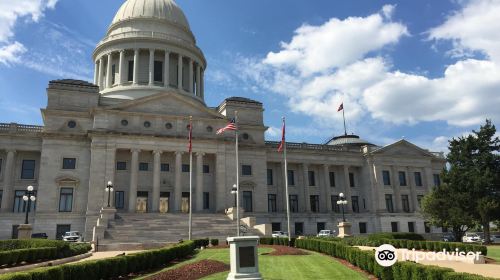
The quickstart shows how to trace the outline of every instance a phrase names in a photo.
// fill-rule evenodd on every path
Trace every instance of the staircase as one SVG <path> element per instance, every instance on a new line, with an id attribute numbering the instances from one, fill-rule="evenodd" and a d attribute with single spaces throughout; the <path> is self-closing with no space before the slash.
<path id="1" fill-rule="evenodd" d="M 107 229 L 104 232 L 104 239 L 99 240 L 99 251 L 120 250 L 135 250 L 155 248 L 163 246 L 168 243 L 176 243 L 181 239 L 188 240 L 188 214 L 171 214 L 147 213 L 143 214 L 133 213 L 117 213 L 114 220 L 109 220 Z M 234 236 L 236 229 L 235 221 L 230 220 L 225 214 L 217 214 L 197 213 L 192 215 L 192 239 L 206 238 L 218 239 L 221 244 L 229 236 Z M 258 231 L 254 229 L 247 229 L 246 235 L 260 235 Z"/>

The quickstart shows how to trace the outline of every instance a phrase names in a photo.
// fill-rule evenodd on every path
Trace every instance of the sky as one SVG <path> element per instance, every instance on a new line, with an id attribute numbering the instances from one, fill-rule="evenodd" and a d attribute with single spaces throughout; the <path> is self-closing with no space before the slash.
<path id="1" fill-rule="evenodd" d="M 449 138 L 466 135 L 489 119 L 500 126 L 500 0 L 431 0 L 407 1 L 358 0 L 342 1 L 320 0 L 176 0 L 187 17 L 198 44 L 207 58 L 205 97 L 207 106 L 216 107 L 227 97 L 242 96 L 263 102 L 267 140 L 281 139 L 281 116 L 287 116 L 287 140 L 294 142 L 323 143 L 330 138 L 344 133 L 342 114 L 336 110 L 343 102 L 348 134 L 355 134 L 377 145 L 386 145 L 403 138 L 431 151 L 446 151 Z M 94 68 L 91 58 L 92 51 L 104 35 L 113 17 L 124 0 L 0 0 L 0 122 L 43 125 L 39 109 L 46 106 L 46 88 L 50 80 L 70 78 L 92 81 Z"/>

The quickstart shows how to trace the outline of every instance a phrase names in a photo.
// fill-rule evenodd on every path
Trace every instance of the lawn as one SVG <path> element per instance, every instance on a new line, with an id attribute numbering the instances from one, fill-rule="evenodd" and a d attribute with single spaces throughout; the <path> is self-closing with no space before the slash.
<path id="1" fill-rule="evenodd" d="M 368 279 L 365 275 L 350 269 L 344 266 L 330 257 L 313 252 L 309 255 L 295 256 L 269 256 L 261 254 L 272 252 L 272 248 L 259 248 L 259 265 L 260 271 L 264 279 L 310 279 L 314 280 L 325 279 L 348 279 L 352 280 L 361 279 Z M 229 264 L 229 249 L 209 249 L 200 251 L 194 258 L 187 261 L 168 268 L 165 270 L 172 269 L 190 263 L 206 259 L 221 261 Z M 209 280 L 226 280 L 228 272 L 222 272 L 202 279 Z"/>
<path id="2" fill-rule="evenodd" d="M 500 246 L 496 245 L 497 246 L 488 246 L 487 249 L 488 247 L 487 257 L 489 257 L 496 260 L 500 262 Z"/>

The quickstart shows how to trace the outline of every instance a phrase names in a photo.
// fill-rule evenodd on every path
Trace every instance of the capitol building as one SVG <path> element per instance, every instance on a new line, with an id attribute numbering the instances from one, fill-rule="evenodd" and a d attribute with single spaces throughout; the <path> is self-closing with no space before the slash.
<path id="1" fill-rule="evenodd" d="M 127 0 L 117 12 L 106 33 L 94 50 L 95 74 L 93 83 L 68 79 L 50 81 L 47 88 L 47 106 L 41 110 L 43 126 L 0 123 L 0 240 L 16 237 L 18 224 L 23 224 L 27 206 L 22 198 L 28 185 L 33 185 L 37 196 L 29 217 L 34 233 L 46 233 L 52 240 L 68 230 L 80 231 L 87 241 L 99 238 L 101 243 L 155 241 L 174 241 L 187 237 L 187 213 L 189 209 L 189 175 L 192 170 L 193 187 L 192 202 L 194 238 L 234 234 L 235 223 L 227 212 L 235 205 L 235 197 L 231 192 L 238 172 L 240 176 L 240 205 L 243 210 L 244 225 L 254 234 L 268 234 L 273 230 L 287 231 L 286 214 L 286 200 L 290 202 L 292 235 L 315 234 L 322 229 L 338 230 L 337 225 L 342 219 L 342 212 L 336 202 L 342 192 L 348 201 L 345 213 L 354 234 L 381 232 L 407 232 L 428 233 L 441 232 L 440 228 L 430 227 L 419 214 L 420 199 L 433 187 L 440 184 L 439 175 L 446 163 L 443 154 L 430 152 L 403 139 L 383 147 L 354 135 L 342 135 L 322 144 L 287 143 L 288 170 L 284 170 L 283 154 L 277 151 L 279 142 L 265 141 L 266 128 L 263 118 L 264 103 L 246 98 L 229 97 L 216 107 L 206 106 L 204 76 L 209 69 L 202 50 L 198 47 L 185 14 L 173 0 Z M 236 166 L 234 131 L 216 135 L 216 131 L 233 119 L 238 111 L 239 143 L 239 166 Z M 193 127 L 193 162 L 190 166 L 187 145 L 190 115 Z M 285 196 L 284 176 L 288 176 L 289 198 Z M 113 192 L 107 193 L 108 180 L 112 182 Z"/>

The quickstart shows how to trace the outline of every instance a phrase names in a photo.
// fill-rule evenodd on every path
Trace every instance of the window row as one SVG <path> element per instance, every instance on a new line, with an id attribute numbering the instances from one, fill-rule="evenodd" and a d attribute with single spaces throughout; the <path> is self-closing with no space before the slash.
<path id="1" fill-rule="evenodd" d="M 316 186 L 316 172 L 311 170 L 309 171 L 308 172 L 308 186 Z M 294 186 L 295 184 L 295 171 L 293 170 L 288 170 L 287 173 L 288 185 L 290 186 Z M 274 182 L 273 169 L 267 169 L 267 185 L 274 185 Z M 336 186 L 335 177 L 335 172 L 329 172 L 329 183 L 330 187 L 334 187 Z M 349 183 L 350 187 L 355 187 L 355 180 L 354 173 L 349 173 Z M 251 165 L 250 167 L 250 172 L 251 170 Z"/>
<path id="2" fill-rule="evenodd" d="M 320 208 L 319 195 L 312 195 L 309 197 L 310 207 L 309 211 L 316 213 L 320 212 Z M 277 212 L 277 194 L 268 194 L 268 212 Z M 298 203 L 298 195 L 289 195 L 290 212 L 299 212 Z M 353 213 L 360 213 L 359 196 L 352 196 L 350 202 L 352 209 Z M 339 199 L 339 195 L 331 195 L 331 210 L 337 213 L 340 213 L 340 206 L 336 203 Z M 362 201 L 363 205 L 363 209 L 366 209 L 366 201 L 364 198 Z"/>
<path id="3" fill-rule="evenodd" d="M 138 168 L 139 171 L 151 171 L 151 164 L 146 162 L 140 162 Z M 116 163 L 116 170 L 121 171 L 129 170 L 127 168 L 127 162 L 121 161 L 120 161 Z M 161 172 L 170 172 L 170 164 L 166 163 L 162 163 L 161 162 L 160 167 Z M 190 165 L 188 164 L 182 164 L 181 168 L 182 172 L 190 172 Z M 207 174 L 210 173 L 210 166 L 208 165 L 203 165 L 203 173 Z"/>
<path id="4" fill-rule="evenodd" d="M 384 185 L 389 186 L 391 185 L 391 176 L 390 171 L 386 170 L 383 170 L 382 173 L 383 181 Z M 406 172 L 404 171 L 398 171 L 398 175 L 399 185 L 402 186 L 407 186 Z M 422 187 L 423 185 L 422 175 L 421 172 L 415 172 L 413 173 L 414 177 L 414 181 L 416 186 L 418 187 Z M 440 178 L 439 174 L 433 174 L 434 185 L 436 186 L 440 186 Z"/>

